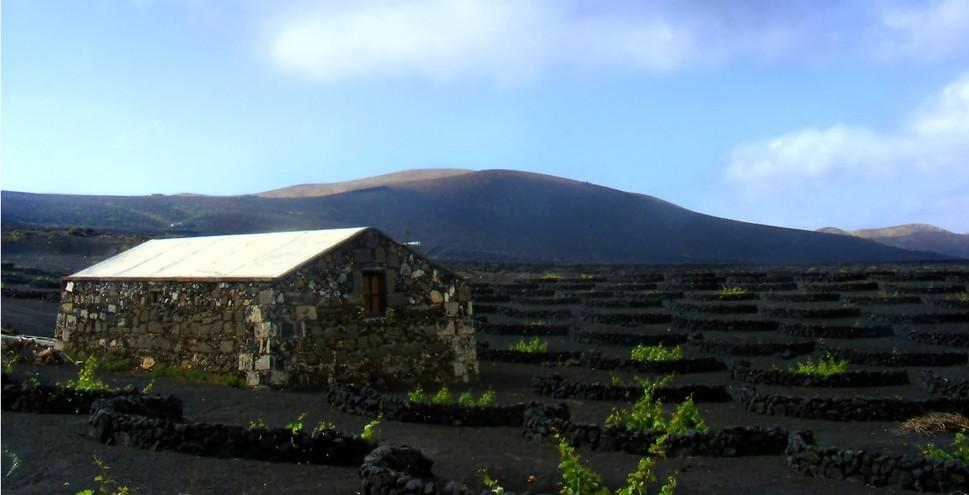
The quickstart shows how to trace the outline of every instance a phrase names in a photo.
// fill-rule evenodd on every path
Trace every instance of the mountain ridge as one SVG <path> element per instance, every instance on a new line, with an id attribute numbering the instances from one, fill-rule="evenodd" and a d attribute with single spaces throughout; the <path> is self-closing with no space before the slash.
<path id="1" fill-rule="evenodd" d="M 159 236 L 225 234 L 345 227 L 367 225 L 377 227 L 400 240 L 419 241 L 428 255 L 453 259 L 569 263 L 793 263 L 885 262 L 950 259 L 940 254 L 895 248 L 860 238 L 742 222 L 695 212 L 655 197 L 554 176 L 509 170 L 483 170 L 427 179 L 383 181 L 379 184 L 326 195 L 290 197 L 238 196 L 86 196 L 2 192 L 0 216 L 5 229 L 21 226 L 76 227 Z"/>
<path id="2" fill-rule="evenodd" d="M 882 244 L 899 248 L 937 252 L 956 257 L 969 259 L 969 233 L 959 234 L 934 225 L 921 223 L 914 223 L 878 228 L 859 229 L 850 231 L 834 227 L 826 227 L 816 230 L 820 232 L 869 239 Z"/>

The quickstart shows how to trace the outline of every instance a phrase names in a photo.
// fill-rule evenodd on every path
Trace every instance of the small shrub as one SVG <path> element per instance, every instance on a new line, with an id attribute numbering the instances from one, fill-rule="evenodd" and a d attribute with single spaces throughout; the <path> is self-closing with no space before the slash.
<path id="1" fill-rule="evenodd" d="M 458 404 L 464 407 L 472 407 L 476 405 L 473 395 L 471 391 L 467 391 L 460 394 L 458 400 Z"/>
<path id="2" fill-rule="evenodd" d="M 540 328 L 548 326 L 547 322 L 546 322 L 542 320 L 537 320 L 533 321 L 530 321 L 526 323 L 526 327 L 535 328 Z"/>
<path id="3" fill-rule="evenodd" d="M 285 425 L 285 428 L 291 431 L 292 434 L 295 435 L 302 431 L 304 425 L 303 421 L 308 413 L 304 412 L 299 414 L 297 418 L 292 422 Z"/>
<path id="4" fill-rule="evenodd" d="M 335 424 L 326 422 L 321 420 L 312 431 L 310 435 L 314 437 L 320 436 L 324 431 L 335 431 L 336 427 Z"/>
<path id="5" fill-rule="evenodd" d="M 674 436 L 685 434 L 688 430 L 694 430 L 700 432 L 707 431 L 708 428 L 695 405 L 692 395 L 678 405 L 666 427 L 667 434 Z"/>
<path id="6" fill-rule="evenodd" d="M 582 465 L 580 456 L 576 453 L 574 448 L 564 438 L 558 437 L 559 441 L 558 448 L 560 459 L 559 469 L 561 470 L 563 479 L 560 492 L 563 495 L 608 495 L 609 491 L 604 485 L 604 479 L 589 467 Z"/>
<path id="7" fill-rule="evenodd" d="M 145 386 L 140 393 L 144 394 L 148 394 L 152 392 L 154 384 L 154 379 L 151 379 Z"/>
<path id="8" fill-rule="evenodd" d="M 17 361 L 17 355 L 13 355 L 8 358 L 3 359 L 2 368 L 2 372 L 6 374 L 12 374 L 14 365 Z"/>
<path id="9" fill-rule="evenodd" d="M 98 367 L 98 359 L 92 355 L 87 358 L 78 372 L 78 377 L 67 381 L 65 386 L 76 390 L 91 391 L 110 391 L 115 389 L 99 379 L 95 375 L 95 371 Z"/>
<path id="10" fill-rule="evenodd" d="M 557 281 L 561 279 L 561 276 L 555 273 L 550 272 L 545 274 L 541 277 L 541 280 L 546 281 Z"/>
<path id="11" fill-rule="evenodd" d="M 963 432 L 957 432 L 951 445 L 951 452 L 936 447 L 930 442 L 922 451 L 923 455 L 927 457 L 939 459 L 946 461 L 953 460 L 958 461 L 969 466 L 969 438 Z"/>
<path id="12" fill-rule="evenodd" d="M 830 376 L 846 372 L 848 363 L 845 359 L 838 360 L 828 353 L 817 361 L 815 361 L 810 357 L 804 362 L 795 363 L 791 369 L 793 373 L 818 376 Z"/>
<path id="13" fill-rule="evenodd" d="M 630 354 L 631 360 L 643 362 L 646 361 L 668 361 L 683 359 L 683 351 L 681 346 L 677 346 L 668 348 L 663 346 L 646 346 L 641 344 L 633 348 Z"/>
<path id="14" fill-rule="evenodd" d="M 543 353 L 548 351 L 548 342 L 542 339 L 536 337 L 526 342 L 524 339 L 520 339 L 516 344 L 509 346 L 509 350 L 526 353 Z"/>
<path id="15" fill-rule="evenodd" d="M 99 457 L 95 456 L 93 462 L 100 472 L 93 478 L 94 482 L 98 485 L 97 489 L 87 489 L 76 492 L 76 495 L 128 495 L 130 490 L 127 486 L 123 485 L 108 474 L 109 469 Z"/>
<path id="16" fill-rule="evenodd" d="M 432 404 L 450 404 L 453 400 L 450 392 L 447 386 L 442 386 L 435 395 L 431 399 Z"/>
<path id="17" fill-rule="evenodd" d="M 266 425 L 263 418 L 259 417 L 254 420 L 250 420 L 248 424 L 248 429 L 251 430 L 262 429 L 266 429 Z"/>
<path id="18" fill-rule="evenodd" d="M 419 385 L 416 389 L 412 391 L 407 393 L 407 397 L 410 402 L 421 403 L 427 402 L 427 398 L 422 386 Z"/>
<path id="19" fill-rule="evenodd" d="M 625 383 L 621 376 L 615 375 L 611 375 L 610 378 L 610 384 L 613 386 L 620 387 L 625 386 Z"/>
<path id="20" fill-rule="evenodd" d="M 718 297 L 722 299 L 741 297 L 747 294 L 748 292 L 745 288 L 737 286 L 733 287 L 725 285 L 721 285 L 718 291 Z"/>
<path id="21" fill-rule="evenodd" d="M 969 303 L 969 292 L 963 292 L 958 295 L 959 302 L 960 301 L 964 303 Z"/>
<path id="22" fill-rule="evenodd" d="M 3 476 L 5 479 L 10 477 L 20 466 L 22 461 L 18 454 L 12 451 L 7 449 L 3 449 L 2 454 L 9 459 L 9 468 L 4 472 Z"/>
<path id="23" fill-rule="evenodd" d="M 492 405 L 495 401 L 496 397 L 496 393 L 492 389 L 488 389 L 481 395 L 477 401 L 477 407 L 488 407 Z"/>
<path id="24" fill-rule="evenodd" d="M 489 494 L 494 495 L 502 495 L 505 493 L 505 489 L 500 485 L 498 481 L 492 478 L 489 474 L 486 468 L 482 468 L 481 471 L 482 477 L 482 481 L 485 487 L 489 490 Z"/>
<path id="25" fill-rule="evenodd" d="M 562 481 L 561 488 L 559 493 L 563 495 L 610 495 L 609 489 L 605 486 L 602 476 L 586 466 L 582 465 L 580 457 L 566 440 L 556 435 L 559 441 L 558 448 L 560 459 L 559 467 L 562 473 Z M 646 495 L 651 484 L 655 483 L 657 479 L 654 472 L 655 460 L 647 456 L 640 459 L 635 470 L 627 475 L 625 486 L 616 490 L 614 495 Z M 661 495 L 673 495 L 676 484 L 675 476 L 671 475 L 657 493 Z"/>
<path id="26" fill-rule="evenodd" d="M 605 420 L 606 426 L 620 426 L 633 430 L 663 431 L 667 427 L 663 417 L 664 413 L 661 400 L 655 398 L 656 389 L 669 383 L 672 379 L 672 374 L 664 377 L 653 380 L 635 377 L 636 382 L 643 388 L 643 395 L 630 408 L 616 408 L 611 411 Z"/>
<path id="27" fill-rule="evenodd" d="M 382 421 L 382 415 L 375 419 L 364 426 L 362 431 L 360 435 L 359 435 L 361 439 L 366 440 L 371 440 L 379 434 L 379 428 Z"/>

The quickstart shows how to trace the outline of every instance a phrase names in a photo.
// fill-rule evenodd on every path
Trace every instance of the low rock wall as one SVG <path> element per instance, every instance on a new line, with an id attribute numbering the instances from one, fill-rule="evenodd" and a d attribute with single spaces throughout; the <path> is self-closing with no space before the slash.
<path id="1" fill-rule="evenodd" d="M 833 357 L 840 359 L 846 359 L 849 363 L 861 365 L 876 366 L 965 366 L 969 357 L 969 353 L 963 352 L 868 352 L 845 349 L 825 348 Z"/>
<path id="2" fill-rule="evenodd" d="M 920 374 L 920 384 L 926 388 L 932 393 L 956 399 L 969 399 L 969 380 L 963 380 L 939 376 L 929 370 L 923 370 Z"/>
<path id="3" fill-rule="evenodd" d="M 558 399 L 600 400 L 605 401 L 634 401 L 642 396 L 642 387 L 636 385 L 626 386 L 619 386 L 599 382 L 583 383 L 569 381 L 558 375 L 532 378 L 532 385 L 536 393 Z M 723 385 L 699 385 L 669 386 L 661 387 L 655 390 L 655 397 L 666 402 L 680 402 L 691 396 L 694 402 L 725 402 L 733 400 Z"/>
<path id="4" fill-rule="evenodd" d="M 938 332 L 918 331 L 913 331 L 906 334 L 911 341 L 927 344 L 953 347 L 969 347 L 969 332 L 959 333 Z"/>
<path id="5" fill-rule="evenodd" d="M 612 345 L 634 346 L 639 345 L 653 346 L 660 345 L 675 345 L 687 342 L 687 336 L 682 334 L 651 334 L 631 333 L 609 332 L 600 332 L 582 331 L 573 335 L 578 342 L 597 343 Z"/>
<path id="6" fill-rule="evenodd" d="M 730 370 L 732 378 L 749 383 L 786 386 L 809 387 L 882 387 L 908 384 L 909 380 L 906 371 L 851 371 L 825 376 L 795 373 L 787 370 L 779 369 L 759 369 L 751 368 L 749 362 L 739 361 L 734 363 Z"/>
<path id="7" fill-rule="evenodd" d="M 95 401 L 92 405 L 87 435 L 103 443 L 153 450 L 168 450 L 209 457 L 254 459 L 272 462 L 348 465 L 359 465 L 375 445 L 368 441 L 329 429 L 311 435 L 300 431 L 294 432 L 285 428 L 268 429 L 264 428 L 248 429 L 240 425 L 231 425 L 183 422 L 172 418 L 174 412 L 181 410 L 181 402 L 173 398 L 124 396 Z"/>
<path id="8" fill-rule="evenodd" d="M 2 410 L 42 414 L 86 414 L 90 409 L 92 403 L 98 400 L 126 395 L 137 394 L 134 390 L 108 391 L 95 391 L 79 390 L 62 386 L 15 380 L 4 373 L 2 391 Z"/>
<path id="9" fill-rule="evenodd" d="M 491 489 L 472 489 L 459 482 L 438 479 L 431 471 L 433 462 L 417 449 L 405 446 L 395 447 L 383 446 L 374 450 L 366 456 L 359 470 L 361 481 L 361 495 L 495 495 Z M 503 495 L 516 495 L 516 493 L 504 489 Z"/>
<path id="10" fill-rule="evenodd" d="M 637 361 L 607 357 L 595 352 L 581 353 L 581 366 L 603 370 L 618 370 L 649 373 L 669 373 L 684 374 L 710 372 L 724 371 L 728 368 L 723 361 L 713 358 L 688 358 L 665 361 Z"/>
<path id="11" fill-rule="evenodd" d="M 937 492 L 965 493 L 969 488 L 969 467 L 957 461 L 945 461 L 910 455 L 879 453 L 862 450 L 853 450 L 816 446 L 811 434 L 807 432 L 791 433 L 786 451 L 788 467 L 809 477 L 853 480 L 877 487 L 889 486 L 909 490 Z"/>
<path id="12" fill-rule="evenodd" d="M 808 354 L 814 352 L 816 345 L 814 341 L 796 342 L 730 342 L 706 340 L 699 333 L 689 339 L 688 345 L 706 353 L 721 354 L 727 354 L 737 356 L 777 356 L 787 359 L 800 355 Z"/>
<path id="13" fill-rule="evenodd" d="M 523 437 L 527 439 L 538 440 L 557 433 L 574 446 L 599 451 L 628 453 L 638 455 L 650 455 L 649 448 L 655 444 L 659 434 L 655 432 L 572 422 L 567 409 L 563 408 L 531 408 L 526 410 Z M 683 435 L 672 437 L 667 442 L 667 456 L 696 456 L 725 457 L 775 455 L 783 453 L 788 441 L 788 432 L 778 428 L 767 429 L 759 427 L 736 426 L 715 431 L 699 432 L 691 431 Z"/>
<path id="14" fill-rule="evenodd" d="M 373 417 L 382 416 L 385 420 L 418 423 L 476 427 L 497 426 L 517 427 L 522 425 L 524 412 L 527 408 L 540 406 L 536 403 L 522 403 L 507 405 L 480 407 L 467 407 L 455 404 L 440 404 L 414 403 L 402 398 L 384 395 L 366 387 L 355 385 L 332 385 L 327 389 L 326 397 L 328 402 L 342 411 L 352 414 Z"/>
<path id="15" fill-rule="evenodd" d="M 746 387 L 741 389 L 738 398 L 747 410 L 756 414 L 830 420 L 831 421 L 899 421 L 931 412 L 948 412 L 960 414 L 969 414 L 969 400 L 945 398 L 931 399 L 876 398 L 854 397 L 799 397 L 782 395 L 759 393 L 753 388 Z"/>

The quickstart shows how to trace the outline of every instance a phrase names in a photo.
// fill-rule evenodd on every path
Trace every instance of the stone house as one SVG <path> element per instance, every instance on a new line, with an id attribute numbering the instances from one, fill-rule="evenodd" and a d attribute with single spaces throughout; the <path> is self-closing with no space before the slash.
<path id="1" fill-rule="evenodd" d="M 465 280 L 389 238 L 377 229 L 363 228 L 151 240 L 65 278 L 54 335 L 65 351 L 128 360 L 132 366 L 156 363 L 244 377 L 250 386 L 325 383 L 335 381 L 374 383 L 468 382 L 476 378 L 478 370 L 469 287 Z"/>

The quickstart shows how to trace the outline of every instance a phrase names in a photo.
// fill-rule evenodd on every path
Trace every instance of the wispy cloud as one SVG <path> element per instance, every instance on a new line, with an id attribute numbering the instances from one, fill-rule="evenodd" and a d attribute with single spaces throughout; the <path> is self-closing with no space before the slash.
<path id="1" fill-rule="evenodd" d="M 969 0 L 935 0 L 903 8 L 891 0 L 869 8 L 865 2 L 838 1 L 780 2 L 661 1 L 657 2 L 580 2 L 576 0 L 437 0 L 332 2 L 325 0 L 287 4 L 285 10 L 270 14 L 265 33 L 266 50 L 279 68 L 311 80 L 337 80 L 390 75 L 409 75 L 447 81 L 462 78 L 482 78 L 503 82 L 527 81 L 553 68 L 614 68 L 637 71 L 660 72 L 727 63 L 739 59 L 769 61 L 786 58 L 867 57 L 914 57 L 934 60 L 966 55 L 965 31 L 969 30 Z"/>
<path id="2" fill-rule="evenodd" d="M 917 5 L 907 5 L 885 9 L 881 17 L 881 22 L 887 33 L 882 37 L 882 47 L 886 55 L 893 57 L 903 57 L 931 61 L 969 55 L 969 0 L 939 0 Z"/>
<path id="3" fill-rule="evenodd" d="M 966 195 L 955 191 L 969 191 L 969 72 L 927 99 L 893 130 L 883 131 L 861 126 L 839 124 L 824 128 L 807 128 L 737 147 L 728 154 L 725 179 L 755 201 L 780 197 L 806 205 L 812 204 L 809 198 L 837 194 L 854 198 L 861 196 L 870 197 L 873 208 L 896 209 L 901 195 L 918 197 L 918 203 L 907 206 L 914 213 L 932 210 L 934 218 L 962 218 L 959 225 L 965 225 L 964 211 L 957 214 L 950 207 L 965 201 Z"/>
<path id="4" fill-rule="evenodd" d="M 824 128 L 801 129 L 759 142 L 740 146 L 730 152 L 726 178 L 745 188 L 766 192 L 777 192 L 788 188 L 825 187 L 836 181 L 865 179 L 874 181 L 893 178 L 899 173 L 944 174 L 969 170 L 969 83 L 967 73 L 927 100 L 895 132 L 883 132 L 865 127 L 839 124 Z M 958 175 L 969 177 L 969 172 Z"/>

